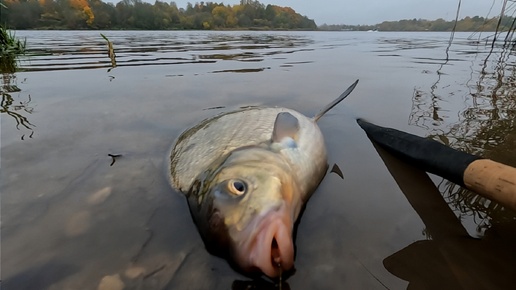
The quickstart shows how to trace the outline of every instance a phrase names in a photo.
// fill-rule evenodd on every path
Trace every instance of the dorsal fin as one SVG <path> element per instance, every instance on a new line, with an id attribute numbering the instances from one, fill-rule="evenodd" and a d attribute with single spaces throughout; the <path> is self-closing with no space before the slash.
<path id="1" fill-rule="evenodd" d="M 272 136 L 272 142 L 279 142 L 286 137 L 289 137 L 296 141 L 297 136 L 300 126 L 299 121 L 296 117 L 291 114 L 287 112 L 280 112 L 277 116 L 274 125 Z"/>
<path id="2" fill-rule="evenodd" d="M 316 115 L 313 118 L 315 122 L 319 119 L 327 112 L 339 103 L 349 95 L 354 89 L 358 83 L 359 80 L 357 80 L 349 87 L 336 99 L 325 107 Z"/>

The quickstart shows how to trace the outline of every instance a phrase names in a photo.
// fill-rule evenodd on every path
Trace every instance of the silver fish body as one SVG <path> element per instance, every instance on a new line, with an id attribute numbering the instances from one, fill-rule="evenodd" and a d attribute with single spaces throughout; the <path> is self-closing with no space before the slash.
<path id="1" fill-rule="evenodd" d="M 257 107 L 249 107 L 229 112 L 223 113 L 205 120 L 182 133 L 172 150 L 170 163 L 171 183 L 174 188 L 184 193 L 188 192 L 194 180 L 209 166 L 217 159 L 238 148 L 262 144 L 271 140 L 275 121 L 278 114 L 282 112 L 288 112 L 298 119 L 300 123 L 300 127 L 297 145 L 299 154 L 303 154 L 302 158 L 296 159 L 292 156 L 288 156 L 292 151 L 287 150 L 280 153 L 289 158 L 294 170 L 293 174 L 298 175 L 300 184 L 306 194 L 317 185 L 312 181 L 313 172 L 326 163 L 326 150 L 323 137 L 319 128 L 312 118 L 308 118 L 299 112 L 285 108 Z"/>
<path id="2" fill-rule="evenodd" d="M 182 133 L 177 140 L 170 154 L 170 182 L 173 187 L 186 195 L 192 216 L 207 249 L 212 253 L 226 258 L 239 269 L 248 272 L 258 271 L 274 278 L 292 268 L 294 263 L 293 227 L 304 205 L 323 178 L 328 167 L 324 140 L 316 120 L 349 94 L 357 82 L 314 118 L 309 118 L 298 112 L 287 108 L 249 107 L 221 114 L 207 119 Z"/>

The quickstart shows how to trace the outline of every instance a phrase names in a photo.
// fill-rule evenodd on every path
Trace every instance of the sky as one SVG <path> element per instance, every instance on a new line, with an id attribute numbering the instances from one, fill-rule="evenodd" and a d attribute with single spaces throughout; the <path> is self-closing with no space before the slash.
<path id="1" fill-rule="evenodd" d="M 259 0 L 260 3 L 291 7 L 297 12 L 310 18 L 315 20 L 318 25 L 325 24 L 349 24 L 353 25 L 366 24 L 376 24 L 385 21 L 397 21 L 397 20 L 418 18 L 433 20 L 440 18 L 447 20 L 453 20 L 455 17 L 459 0 L 351 0 L 263 0 Z M 492 17 L 499 14 L 501 10 L 503 0 L 462 0 L 459 18 L 470 16 L 487 16 Z M 186 8 L 186 4 L 189 2 L 193 4 L 201 0 L 174 0 L 179 8 Z M 233 5 L 241 2 L 238 0 L 205 0 L 205 2 L 213 2 Z M 103 0 L 107 2 L 117 3 L 121 0 Z M 153 4 L 155 0 L 142 0 Z M 494 2 L 493 10 L 488 16 L 488 13 Z M 165 2 L 169 2 L 172 0 L 159 0 Z M 515 2 L 508 2 L 515 6 Z"/>

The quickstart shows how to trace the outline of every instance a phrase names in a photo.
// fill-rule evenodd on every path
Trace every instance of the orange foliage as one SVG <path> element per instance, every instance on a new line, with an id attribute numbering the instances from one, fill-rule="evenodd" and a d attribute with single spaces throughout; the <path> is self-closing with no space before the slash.
<path id="1" fill-rule="evenodd" d="M 91 9 L 88 4 L 87 0 L 70 0 L 70 6 L 74 8 L 82 11 L 88 18 L 86 21 L 87 24 L 90 25 L 93 23 L 94 19 L 94 15 Z"/>
<path id="2" fill-rule="evenodd" d="M 274 5 L 273 6 L 274 10 L 276 13 L 277 16 L 283 12 L 289 14 L 296 14 L 296 12 L 290 7 L 282 7 Z"/>

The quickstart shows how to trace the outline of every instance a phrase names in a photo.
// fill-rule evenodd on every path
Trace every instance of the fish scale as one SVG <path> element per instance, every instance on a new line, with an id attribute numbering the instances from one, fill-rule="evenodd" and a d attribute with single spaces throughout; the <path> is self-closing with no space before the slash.
<path id="1" fill-rule="evenodd" d="M 283 108 L 270 108 L 250 107 L 227 113 L 223 113 L 211 118 L 207 119 L 196 126 L 184 132 L 178 140 L 172 151 L 171 158 L 171 182 L 174 187 L 182 192 L 188 191 L 194 180 L 199 174 L 213 162 L 220 157 L 239 147 L 254 145 L 270 140 L 272 134 L 274 122 L 278 112 L 291 111 Z"/>
<path id="2" fill-rule="evenodd" d="M 313 120 L 296 111 L 286 108 L 256 107 L 250 107 L 220 114 L 205 120 L 181 134 L 171 153 L 170 173 L 172 186 L 181 192 L 187 193 L 196 178 L 217 159 L 240 147 L 251 146 L 270 141 L 274 127 L 276 116 L 281 112 L 288 112 L 299 120 L 301 129 L 297 140 L 298 150 L 304 153 L 304 158 L 293 158 L 300 155 L 287 151 L 282 153 L 290 162 L 301 182 L 299 186 L 305 191 L 310 191 L 319 182 L 312 182 L 313 166 L 319 166 L 318 162 L 325 161 L 326 157 L 323 138 Z"/>

